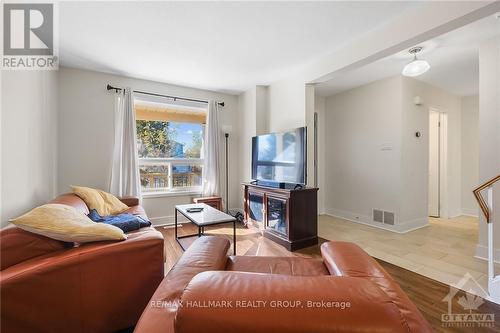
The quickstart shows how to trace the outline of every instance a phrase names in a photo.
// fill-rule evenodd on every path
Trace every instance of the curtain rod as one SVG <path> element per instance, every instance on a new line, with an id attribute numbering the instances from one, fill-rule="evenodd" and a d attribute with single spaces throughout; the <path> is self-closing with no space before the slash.
<path id="1" fill-rule="evenodd" d="M 206 100 L 202 100 L 186 98 L 179 97 L 166 95 L 155 93 L 147 92 L 143 91 L 133 90 L 134 94 L 135 93 L 146 95 L 147 95 L 170 98 L 174 100 L 174 101 L 179 100 L 180 100 L 203 103 L 208 103 L 208 101 Z M 116 87 L 114 87 L 109 84 L 106 87 L 108 91 L 111 90 L 115 90 L 115 92 L 118 92 L 122 90 L 122 88 Z M 218 105 L 224 107 L 226 103 L 222 102 L 217 102 Z"/>

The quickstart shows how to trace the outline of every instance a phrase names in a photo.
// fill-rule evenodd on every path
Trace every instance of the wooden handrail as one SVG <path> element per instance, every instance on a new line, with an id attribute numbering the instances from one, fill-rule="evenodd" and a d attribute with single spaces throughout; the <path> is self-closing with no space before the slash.
<path id="1" fill-rule="evenodd" d="M 498 181 L 500 181 L 500 175 L 499 175 L 495 177 L 486 182 L 477 188 L 473 190 L 473 193 L 476 199 L 479 204 L 482 211 L 486 219 L 487 223 L 490 223 L 490 210 L 482 195 L 481 196 L 481 191 L 491 186 Z"/>

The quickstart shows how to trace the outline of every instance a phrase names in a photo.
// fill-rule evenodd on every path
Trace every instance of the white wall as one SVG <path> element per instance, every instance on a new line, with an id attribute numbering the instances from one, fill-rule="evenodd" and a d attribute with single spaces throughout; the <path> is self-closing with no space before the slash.
<path id="1" fill-rule="evenodd" d="M 239 95 L 238 106 L 239 114 L 242 116 L 237 120 L 240 143 L 237 155 L 236 155 L 240 163 L 239 176 L 239 186 L 238 198 L 240 198 L 243 204 L 243 189 L 241 185 L 242 182 L 247 182 L 251 180 L 251 173 L 252 137 L 256 135 L 257 127 L 256 122 L 257 112 L 256 89 L 254 88 Z"/>
<path id="2" fill-rule="evenodd" d="M 500 174 L 500 132 L 499 128 L 500 120 L 500 37 L 492 39 L 480 44 L 479 55 L 480 86 L 479 94 L 479 183 L 482 183 Z M 495 252 L 495 259 L 500 262 L 500 232 L 497 231 L 500 227 L 500 185 L 498 182 L 494 189 L 494 210 L 492 216 L 492 220 L 495 230 L 494 234 Z M 480 224 L 479 240 L 476 252 L 477 256 L 486 258 L 487 254 L 486 248 L 487 244 L 487 225 L 481 213 Z"/>
<path id="3" fill-rule="evenodd" d="M 319 189 L 318 194 L 318 210 L 319 214 L 325 214 L 325 203 L 326 181 L 326 165 L 325 161 L 326 155 L 326 147 L 325 143 L 326 129 L 325 125 L 326 123 L 326 98 L 316 95 L 315 98 L 314 108 L 318 116 L 318 149 L 317 147 L 318 153 L 318 185 L 317 183 Z"/>
<path id="4" fill-rule="evenodd" d="M 276 82 L 269 86 L 268 90 L 269 106 L 269 123 L 268 127 L 270 132 L 280 132 L 299 127 L 305 126 L 306 122 L 306 112 L 305 114 L 306 102 L 305 82 L 301 77 L 293 78 Z"/>
<path id="5" fill-rule="evenodd" d="M 326 157 L 325 174 L 327 188 L 325 203 L 327 213 L 337 216 L 401 232 L 425 225 L 428 220 L 427 198 L 428 194 L 428 130 L 429 108 L 437 108 L 448 114 L 448 133 L 447 176 L 445 184 L 448 190 L 448 199 L 444 211 L 447 216 L 460 216 L 462 210 L 461 201 L 461 99 L 450 93 L 417 80 L 399 76 L 375 82 L 331 96 L 326 99 L 326 126 L 327 132 L 325 136 Z M 372 220 L 372 208 L 395 212 L 395 226 L 382 225 Z M 415 95 L 423 98 L 425 104 L 417 106 L 413 103 Z M 418 130 L 422 134 L 418 139 L 415 134 Z"/>
<path id="6" fill-rule="evenodd" d="M 235 125 L 238 100 L 236 96 L 136 79 L 90 71 L 67 68 L 62 67 L 59 72 L 59 107 L 60 113 L 59 124 L 58 192 L 62 193 L 70 191 L 69 185 L 82 185 L 105 189 L 109 189 L 109 184 L 114 132 L 113 125 L 114 93 L 106 90 L 107 83 L 120 87 L 129 86 L 134 89 L 161 93 L 176 96 L 203 99 L 213 99 L 225 102 L 225 107 L 221 110 L 220 119 L 220 125 L 231 125 L 235 129 Z M 154 224 L 171 223 L 175 204 L 191 202 L 192 196 L 168 196 L 157 198 L 145 198 L 143 205 Z M 230 186 L 229 207 L 241 207 L 241 197 L 236 195 L 239 191 L 239 159 L 230 159 Z M 237 130 L 233 130 L 230 136 L 230 156 L 235 156 L 239 148 L 239 136 Z M 224 138 L 221 132 L 221 151 L 224 152 Z M 226 189 L 223 181 L 221 189 Z M 225 180 L 224 169 L 221 174 Z"/>
<path id="7" fill-rule="evenodd" d="M 314 143 L 315 145 L 314 138 L 315 135 L 314 130 L 314 116 L 316 108 L 315 107 L 315 86 L 312 84 L 307 84 L 305 88 L 305 124 L 307 128 L 307 162 L 306 166 L 307 176 L 306 185 L 310 187 L 314 187 L 315 173 L 316 172 L 314 164 L 314 154 L 315 150 Z"/>
<path id="8" fill-rule="evenodd" d="M 401 147 L 401 93 L 401 77 L 393 77 L 363 86 L 326 98 L 325 148 L 326 156 L 325 176 L 326 180 L 325 209 L 327 213 L 351 220 L 376 225 L 372 220 L 372 208 L 395 212 L 396 224 L 400 224 L 400 201 L 401 189 L 400 185 Z M 397 227 L 384 226 L 397 231 Z"/>
<path id="9" fill-rule="evenodd" d="M 447 218 L 458 216 L 462 214 L 461 199 L 461 181 L 462 177 L 461 170 L 461 102 L 460 98 L 443 90 L 412 78 L 402 77 L 403 83 L 402 89 L 403 115 L 402 122 L 402 206 L 401 218 L 406 221 L 427 219 L 428 213 L 428 182 L 429 134 L 429 108 L 435 108 L 446 113 L 448 118 L 447 139 L 447 163 L 446 176 L 442 190 L 446 192 L 446 200 L 441 200 L 441 216 Z M 423 105 L 415 106 L 413 100 L 415 96 L 420 96 L 423 100 Z M 419 138 L 415 137 L 415 131 L 420 131 L 423 135 Z"/>
<path id="10" fill-rule="evenodd" d="M 261 135 L 269 133 L 269 90 L 267 86 L 256 86 L 255 89 L 255 131 L 256 131 L 255 135 Z"/>
<path id="11" fill-rule="evenodd" d="M 462 111 L 461 115 L 462 119 L 461 134 L 462 141 L 461 150 L 462 185 L 461 198 L 462 213 L 466 215 L 478 216 L 478 205 L 474 197 L 472 192 L 479 184 L 479 95 L 463 97 L 461 100 Z"/>
<path id="12" fill-rule="evenodd" d="M 8 220 L 26 212 L 34 207 L 45 203 L 54 197 L 56 191 L 57 153 L 57 73 L 53 71 L 2 71 L 1 152 L 1 226 L 6 225 Z"/>

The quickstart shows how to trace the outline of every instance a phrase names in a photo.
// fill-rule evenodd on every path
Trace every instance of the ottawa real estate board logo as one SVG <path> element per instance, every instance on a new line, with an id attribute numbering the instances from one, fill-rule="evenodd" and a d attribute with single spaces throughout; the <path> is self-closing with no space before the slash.
<path id="1" fill-rule="evenodd" d="M 452 328 L 458 328 L 473 329 L 474 333 L 478 328 L 491 328 L 496 326 L 495 314 L 488 311 L 490 308 L 485 300 L 489 298 L 488 294 L 476 280 L 472 276 L 470 273 L 466 273 L 460 281 L 454 285 L 450 285 L 450 291 L 442 301 L 448 303 L 448 309 L 447 313 L 443 313 L 441 317 L 443 327 Z"/>
<path id="2" fill-rule="evenodd" d="M 3 28 L 2 59 L 1 67 L 5 70 L 58 70 L 58 45 L 55 15 L 56 3 L 7 3 L 3 2 L 2 7 Z"/>

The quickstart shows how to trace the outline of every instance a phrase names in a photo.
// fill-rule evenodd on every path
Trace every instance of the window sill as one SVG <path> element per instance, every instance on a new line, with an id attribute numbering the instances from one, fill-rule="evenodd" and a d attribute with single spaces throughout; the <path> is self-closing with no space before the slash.
<path id="1" fill-rule="evenodd" d="M 189 191 L 174 191 L 164 192 L 166 191 L 160 192 L 148 192 L 142 193 L 142 197 L 145 199 L 152 198 L 171 197 L 186 196 L 200 196 L 203 194 L 199 191 L 193 190 Z"/>

